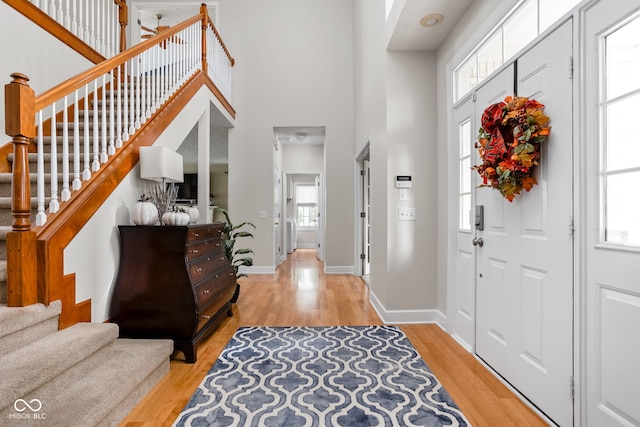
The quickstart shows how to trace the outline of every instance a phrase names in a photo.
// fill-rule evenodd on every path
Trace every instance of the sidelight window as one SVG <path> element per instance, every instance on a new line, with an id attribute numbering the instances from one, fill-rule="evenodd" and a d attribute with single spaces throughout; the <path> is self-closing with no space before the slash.
<path id="1" fill-rule="evenodd" d="M 600 198 L 601 224 L 601 240 L 608 243 L 636 246 L 640 246 L 640 201 L 637 196 L 640 185 L 640 156 L 636 155 L 638 145 L 636 136 L 637 108 L 640 102 L 640 16 L 603 37 L 603 67 L 600 109 L 601 123 L 603 127 L 601 134 L 601 158 L 600 165 L 601 185 Z"/>

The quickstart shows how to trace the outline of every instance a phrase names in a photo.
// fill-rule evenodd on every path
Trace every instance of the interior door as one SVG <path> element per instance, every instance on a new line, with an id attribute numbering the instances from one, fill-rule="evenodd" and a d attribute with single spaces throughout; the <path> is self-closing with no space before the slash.
<path id="1" fill-rule="evenodd" d="M 572 24 L 569 20 L 517 60 L 517 95 L 536 99 L 545 105 L 545 113 L 551 117 L 551 135 L 543 145 L 541 162 L 535 177 L 538 183 L 530 192 L 523 192 L 510 203 L 495 190 L 486 188 L 477 189 L 477 204 L 485 205 L 485 229 L 476 233 L 484 242 L 477 250 L 477 322 L 476 353 L 561 427 L 573 424 L 572 376 L 573 372 L 573 252 L 572 219 L 573 190 L 572 179 L 572 83 L 570 69 L 572 50 Z M 483 86 L 478 92 L 480 113 L 486 107 L 489 94 Z"/>
<path id="2" fill-rule="evenodd" d="M 640 15 L 640 0 L 601 0 L 587 9 L 584 22 L 586 37 L 584 69 L 585 77 L 586 197 L 586 240 L 585 244 L 586 266 L 586 344 L 587 426 L 640 426 L 640 371 L 638 367 L 640 311 L 640 203 L 638 196 L 640 185 L 640 160 L 635 153 L 639 144 L 636 135 L 640 82 Z"/>
<path id="3" fill-rule="evenodd" d="M 274 226 L 274 268 L 277 268 L 283 260 L 282 253 L 283 255 L 282 242 L 283 241 L 282 234 L 282 230 L 283 228 L 281 224 L 282 214 L 282 176 L 280 171 L 276 166 L 274 169 L 274 204 L 273 208 Z"/>
<path id="4" fill-rule="evenodd" d="M 316 248 L 316 255 L 317 259 L 323 261 L 324 259 L 324 243 L 323 239 L 324 233 L 324 211 L 322 177 L 321 175 L 316 175 L 314 182 L 315 182 L 317 210 L 316 215 L 317 215 L 316 238 L 317 247 Z"/>
<path id="5" fill-rule="evenodd" d="M 458 179 L 457 183 L 458 205 L 455 258 L 455 294 L 452 298 L 455 304 L 452 326 L 452 336 L 469 351 L 473 351 L 475 344 L 475 276 L 476 262 L 475 249 L 472 243 L 475 236 L 475 211 L 472 188 L 478 187 L 479 181 L 479 175 L 471 169 L 471 165 L 478 163 L 477 150 L 473 148 L 477 129 L 474 119 L 474 104 L 473 99 L 470 95 L 454 108 L 454 125 L 453 133 L 457 138 L 457 159 Z"/>
<path id="6" fill-rule="evenodd" d="M 370 188 L 370 164 L 368 153 L 366 158 L 362 160 L 361 172 L 362 184 L 362 209 L 361 213 L 362 223 L 362 246 L 361 250 L 362 268 L 362 274 L 368 281 L 368 277 L 370 270 Z"/>

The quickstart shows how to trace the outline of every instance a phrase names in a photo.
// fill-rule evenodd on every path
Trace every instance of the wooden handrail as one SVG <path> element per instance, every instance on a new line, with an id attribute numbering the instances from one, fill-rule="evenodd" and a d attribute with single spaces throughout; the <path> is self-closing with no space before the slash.
<path id="1" fill-rule="evenodd" d="M 166 41 L 178 33 L 201 19 L 201 15 L 197 15 L 173 27 L 150 39 L 140 43 L 84 72 L 73 77 L 36 97 L 35 106 L 35 111 L 38 111 L 65 96 L 93 81 L 98 77 L 120 66 L 129 60 L 152 47 L 160 44 Z"/>
<path id="2" fill-rule="evenodd" d="M 106 59 L 103 55 L 93 48 L 86 42 L 59 23 L 52 17 L 48 15 L 39 8 L 30 2 L 22 0 L 2 0 L 8 5 L 26 17 L 31 21 L 71 48 L 90 61 L 95 64 L 102 62 Z M 118 6 L 119 22 L 120 28 L 119 47 L 120 51 L 126 50 L 126 27 L 128 24 L 128 7 L 125 0 L 112 0 Z"/>
<path id="3" fill-rule="evenodd" d="M 210 17 L 207 14 L 206 18 L 209 24 L 213 30 L 215 35 L 217 39 L 221 45 L 226 55 L 229 60 L 232 67 L 234 66 L 235 62 L 235 60 L 231 55 L 222 39 L 222 38 L 217 30 Z"/>

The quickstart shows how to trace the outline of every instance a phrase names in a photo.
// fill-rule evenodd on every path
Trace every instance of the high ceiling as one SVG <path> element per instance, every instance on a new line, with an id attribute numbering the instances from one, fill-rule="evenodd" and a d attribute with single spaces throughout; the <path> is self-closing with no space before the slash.
<path id="1" fill-rule="evenodd" d="M 388 51 L 436 51 L 441 45 L 460 18 L 474 0 L 394 0 L 388 18 L 387 27 L 393 30 L 388 30 Z M 138 1 L 131 5 L 141 24 L 150 28 L 158 26 L 157 15 L 161 15 L 160 25 L 174 25 L 197 14 L 202 2 L 180 1 L 170 2 Z M 324 143 L 325 128 L 320 126 L 306 126 L 274 127 L 274 137 L 282 144 L 313 144 L 320 145 Z M 215 127 L 212 121 L 211 148 L 211 163 L 226 163 L 228 159 L 227 151 L 228 137 L 228 129 L 224 127 Z M 185 168 L 197 163 L 197 125 L 191 132 L 179 150 L 185 159 Z M 437 25 L 429 28 L 420 24 L 429 15 L 442 16 Z M 208 2 L 209 13 L 215 23 L 217 16 L 216 2 Z"/>

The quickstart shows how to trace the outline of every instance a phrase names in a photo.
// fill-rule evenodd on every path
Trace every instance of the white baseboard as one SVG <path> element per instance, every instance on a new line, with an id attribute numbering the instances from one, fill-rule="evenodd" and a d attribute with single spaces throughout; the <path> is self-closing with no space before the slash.
<path id="1" fill-rule="evenodd" d="M 327 274 L 348 274 L 352 275 L 354 274 L 354 270 L 353 266 L 326 266 L 325 264 L 324 273 Z"/>
<path id="2" fill-rule="evenodd" d="M 248 267 L 244 266 L 241 266 L 239 270 L 240 273 L 244 273 L 249 275 L 254 274 L 274 274 L 276 269 L 272 266 L 252 266 Z"/>
<path id="3" fill-rule="evenodd" d="M 437 309 L 409 310 L 387 310 L 382 304 L 376 296 L 374 292 L 370 292 L 370 301 L 378 314 L 385 324 L 410 324 L 433 323 L 437 324 L 444 329 L 443 325 L 446 325 L 446 316 Z"/>
<path id="4" fill-rule="evenodd" d="M 312 243 L 298 243 L 296 244 L 298 249 L 316 249 L 317 247 L 317 243 L 316 243 L 310 242 Z"/>

